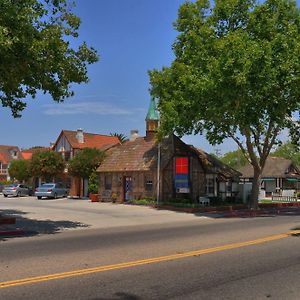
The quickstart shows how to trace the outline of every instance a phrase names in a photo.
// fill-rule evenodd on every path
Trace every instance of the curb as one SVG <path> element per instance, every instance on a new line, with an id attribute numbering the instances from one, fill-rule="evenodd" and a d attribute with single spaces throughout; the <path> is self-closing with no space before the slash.
<path id="1" fill-rule="evenodd" d="M 0 233 L 0 239 L 1 237 L 14 236 L 21 236 L 25 234 L 25 231 L 21 229 L 17 229 L 13 230 L 1 230 Z"/>

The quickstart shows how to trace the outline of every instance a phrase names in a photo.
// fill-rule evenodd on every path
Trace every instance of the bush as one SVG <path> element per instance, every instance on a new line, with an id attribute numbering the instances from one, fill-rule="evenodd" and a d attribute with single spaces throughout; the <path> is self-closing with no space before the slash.
<path id="1" fill-rule="evenodd" d="M 89 193 L 95 194 L 99 193 L 98 192 L 99 179 L 96 172 L 93 172 L 90 176 L 88 182 L 88 189 Z"/>
<path id="2" fill-rule="evenodd" d="M 128 201 L 127 203 L 138 205 L 151 205 L 156 204 L 156 199 L 151 197 L 145 197 L 147 198 L 139 199 L 133 199 Z"/>

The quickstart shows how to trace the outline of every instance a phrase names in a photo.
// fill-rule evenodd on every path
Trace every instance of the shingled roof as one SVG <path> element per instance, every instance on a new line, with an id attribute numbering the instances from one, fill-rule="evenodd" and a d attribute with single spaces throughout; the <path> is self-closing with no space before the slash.
<path id="1" fill-rule="evenodd" d="M 0 147 L 1 159 L 2 163 L 7 164 L 14 159 L 21 159 L 22 157 L 21 153 L 18 147 L 19 146 L 4 145 L 0 145 Z M 11 151 L 15 151 L 17 152 L 17 156 L 15 158 L 11 156 Z"/>
<path id="2" fill-rule="evenodd" d="M 42 147 L 35 147 L 27 149 L 23 149 L 21 152 L 21 153 L 23 157 L 23 159 L 28 160 L 32 158 L 33 153 L 41 152 L 44 151 L 48 151 L 52 149 L 49 147 L 44 147 L 40 146 Z"/>
<path id="3" fill-rule="evenodd" d="M 57 140 L 58 141 L 61 135 L 64 134 L 73 149 L 94 148 L 96 148 L 104 151 L 115 145 L 120 144 L 118 137 L 98 134 L 89 133 L 83 132 L 84 139 L 84 143 L 79 143 L 76 137 L 77 131 L 63 130 Z"/>
<path id="4" fill-rule="evenodd" d="M 263 178 L 277 178 L 296 177 L 300 177 L 300 171 L 296 165 L 290 160 L 284 158 L 278 157 L 269 157 L 266 162 L 262 175 Z M 239 169 L 240 170 L 238 171 L 242 173 L 242 178 L 252 178 L 254 175 L 253 166 L 249 164 L 245 166 Z M 295 172 L 290 172 L 289 170 L 291 167 L 295 168 Z"/>
<path id="5" fill-rule="evenodd" d="M 97 171 L 100 172 L 111 172 L 134 171 L 146 171 L 151 170 L 156 168 L 157 164 L 157 160 L 158 146 L 154 139 L 148 139 L 144 137 L 140 137 L 132 141 L 128 141 L 124 143 L 113 148 L 107 152 L 107 156 L 99 167 Z M 167 148 L 170 143 L 170 138 L 162 140 L 161 147 L 161 151 L 165 153 L 161 158 L 161 166 L 164 167 L 170 159 L 171 155 L 170 151 L 167 151 Z"/>
<path id="6" fill-rule="evenodd" d="M 238 177 L 242 175 L 241 173 L 227 165 L 222 162 L 213 156 L 207 153 L 201 149 L 190 146 L 193 148 L 198 152 L 198 155 L 201 162 L 207 173 L 216 173 L 226 178 Z"/>

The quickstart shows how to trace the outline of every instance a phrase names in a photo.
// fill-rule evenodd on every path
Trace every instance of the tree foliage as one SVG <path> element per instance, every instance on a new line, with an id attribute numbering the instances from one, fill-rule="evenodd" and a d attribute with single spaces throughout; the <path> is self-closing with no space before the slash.
<path id="1" fill-rule="evenodd" d="M 88 81 L 87 70 L 87 65 L 96 62 L 98 58 L 95 50 L 83 43 L 76 49 L 71 47 L 71 40 L 78 37 L 78 31 L 80 24 L 80 19 L 71 12 L 69 0 L 0 0 L 0 58 L 0 100 L 3 106 L 10 108 L 14 117 L 18 117 L 26 105 L 23 99 L 28 96 L 35 97 L 38 90 L 51 95 L 54 101 L 59 102 L 72 95 L 71 83 L 82 83 Z"/>
<path id="2" fill-rule="evenodd" d="M 90 175 L 88 181 L 88 189 L 89 193 L 97 194 L 98 193 L 99 181 L 99 177 L 97 172 L 95 171 L 93 171 Z"/>
<path id="3" fill-rule="evenodd" d="M 293 144 L 293 143 L 289 141 L 279 146 L 275 149 L 275 151 L 271 153 L 272 156 L 281 157 L 292 160 L 296 165 L 300 166 L 300 153 L 298 147 Z"/>
<path id="4" fill-rule="evenodd" d="M 104 158 L 104 152 L 101 151 L 95 148 L 84 148 L 78 153 L 69 161 L 68 170 L 71 175 L 80 178 L 84 178 L 88 179 L 92 173 L 96 170 Z"/>
<path id="5" fill-rule="evenodd" d="M 160 135 L 167 134 L 175 130 L 179 135 L 204 133 L 211 144 L 221 143 L 225 138 L 232 138 L 237 144 L 254 169 L 254 179 L 251 206 L 256 208 L 261 174 L 268 156 L 272 148 L 278 141 L 278 135 L 285 127 L 289 129 L 294 142 L 299 141 L 299 121 L 294 121 L 294 113 L 300 110 L 300 13 L 295 0 L 267 0 L 262 3 L 252 0 L 197 0 L 193 2 L 188 1 L 180 7 L 175 27 L 179 33 L 173 47 L 175 58 L 170 67 L 150 71 L 151 93 L 159 99 L 159 107 L 161 114 L 161 122 Z"/>
<path id="6" fill-rule="evenodd" d="M 220 160 L 224 163 L 237 170 L 243 166 L 245 166 L 248 162 L 247 160 L 240 149 L 234 151 L 230 151 L 219 157 L 217 158 Z"/>
<path id="7" fill-rule="evenodd" d="M 31 178 L 31 170 L 30 172 L 31 165 L 30 160 L 26 160 L 23 159 L 19 160 L 14 160 L 10 163 L 8 171 L 11 178 L 17 179 L 19 182 L 26 181 Z"/>
<path id="8" fill-rule="evenodd" d="M 52 151 L 41 151 L 43 152 L 39 152 L 33 153 L 31 161 L 31 172 L 33 176 L 40 177 L 47 181 L 51 181 L 54 177 L 62 174 L 65 168 L 65 163 L 60 153 L 59 153 Z"/>
<path id="9" fill-rule="evenodd" d="M 110 133 L 110 136 L 113 136 L 118 138 L 121 144 L 122 144 L 127 141 L 128 141 L 128 139 L 126 135 L 122 133 L 118 133 L 114 132 L 116 133 Z"/>

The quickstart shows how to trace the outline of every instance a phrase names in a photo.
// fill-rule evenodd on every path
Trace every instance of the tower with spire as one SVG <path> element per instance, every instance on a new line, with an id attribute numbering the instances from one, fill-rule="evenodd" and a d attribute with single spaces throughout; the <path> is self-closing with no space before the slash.
<path id="1" fill-rule="evenodd" d="M 155 99 L 153 98 L 152 97 L 150 103 L 149 107 L 145 121 L 146 121 L 146 139 L 153 139 L 158 128 L 159 124 L 159 114 L 156 105 Z"/>

